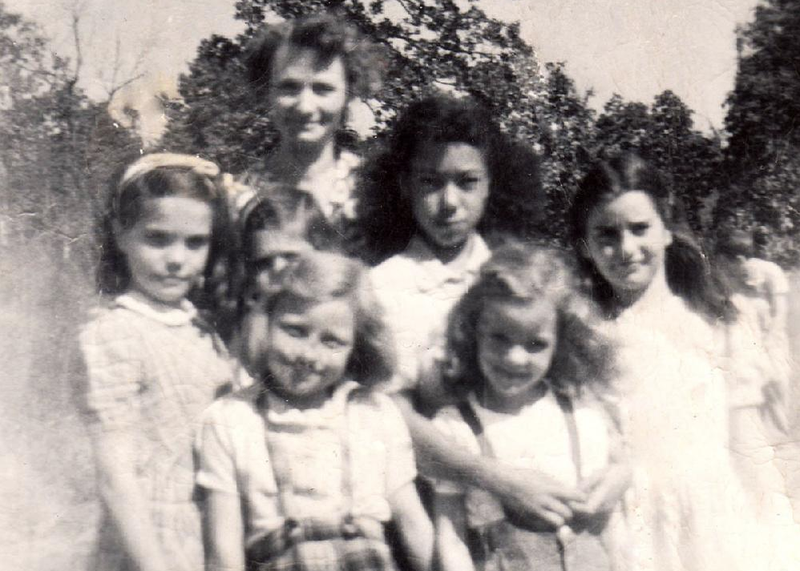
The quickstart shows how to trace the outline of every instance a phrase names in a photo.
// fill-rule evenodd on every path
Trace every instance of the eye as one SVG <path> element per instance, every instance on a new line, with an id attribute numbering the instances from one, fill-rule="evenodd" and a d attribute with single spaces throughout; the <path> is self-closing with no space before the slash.
<path id="1" fill-rule="evenodd" d="M 188 238 L 186 242 L 187 248 L 191 250 L 199 250 L 209 245 L 209 237 L 204 235 L 199 236 L 193 236 Z"/>
<path id="2" fill-rule="evenodd" d="M 346 340 L 336 335 L 323 335 L 321 339 L 322 344 L 327 348 L 336 350 L 345 348 L 348 344 Z"/>
<path id="3" fill-rule="evenodd" d="M 146 232 L 144 236 L 144 241 L 149 245 L 155 247 L 164 247 L 170 244 L 172 240 L 172 237 L 169 233 L 156 230 L 152 230 Z"/>
<path id="4" fill-rule="evenodd" d="M 420 173 L 415 176 L 415 178 L 418 188 L 425 192 L 433 192 L 439 189 L 443 183 L 441 177 L 430 173 Z"/>
<path id="5" fill-rule="evenodd" d="M 279 95 L 292 95 L 298 93 L 302 87 L 300 82 L 293 80 L 284 80 L 279 82 L 276 86 L 276 90 Z"/>
<path id="6" fill-rule="evenodd" d="M 527 347 L 530 352 L 538 352 L 546 350 L 550 345 L 549 341 L 541 338 L 530 340 Z"/>
<path id="7" fill-rule="evenodd" d="M 322 95 L 328 94 L 336 91 L 336 87 L 330 83 L 324 82 L 318 82 L 313 84 L 313 90 L 315 94 Z"/>
<path id="8" fill-rule="evenodd" d="M 481 182 L 481 178 L 475 175 L 467 174 L 469 175 L 464 175 L 458 178 L 458 186 L 465 190 L 472 190 Z"/>
<path id="9" fill-rule="evenodd" d="M 291 337 L 296 338 L 303 338 L 307 336 L 307 332 L 306 328 L 301 325 L 283 322 L 280 325 L 280 329 L 285 333 Z"/>
<path id="10" fill-rule="evenodd" d="M 646 222 L 638 222 L 640 223 L 635 223 L 631 225 L 630 229 L 633 234 L 637 236 L 642 236 L 646 234 L 650 227 L 650 224 Z"/>
<path id="11" fill-rule="evenodd" d="M 612 227 L 600 227 L 595 230 L 594 234 L 597 239 L 602 242 L 613 242 L 617 237 L 617 230 Z"/>

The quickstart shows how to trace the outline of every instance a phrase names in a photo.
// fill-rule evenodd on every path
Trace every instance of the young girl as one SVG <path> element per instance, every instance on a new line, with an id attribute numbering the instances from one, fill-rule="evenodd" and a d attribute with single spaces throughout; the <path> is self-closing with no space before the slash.
<path id="1" fill-rule="evenodd" d="M 551 249 L 507 246 L 497 251 L 481 271 L 481 277 L 461 300 L 450 318 L 449 340 L 455 361 L 455 376 L 459 385 L 470 390 L 466 402 L 442 409 L 433 421 L 447 436 L 472 453 L 492 458 L 508 470 L 533 467 L 569 487 L 580 489 L 590 484 L 609 464 L 618 447 L 616 432 L 599 398 L 589 398 L 590 386 L 598 396 L 608 389 L 612 361 L 610 348 L 592 326 L 589 303 L 577 293 L 576 283 L 561 254 Z M 576 503 L 574 515 L 558 528 L 539 518 L 505 509 L 500 500 L 482 489 L 440 481 L 436 485 L 436 508 L 437 552 L 443 570 L 493 569 L 514 570 L 604 570 L 624 567 L 620 512 L 612 508 L 606 513 L 584 514 Z"/>
<path id="2" fill-rule="evenodd" d="M 300 254 L 312 249 L 323 250 L 337 250 L 341 241 L 339 235 L 313 201 L 307 200 L 305 195 L 289 188 L 278 186 L 267 189 L 257 183 L 254 188 L 254 197 L 240 210 L 238 259 L 236 276 L 232 290 L 238 306 L 234 321 L 236 330 L 230 344 L 233 353 L 253 376 L 263 368 L 267 329 L 265 307 L 269 295 L 278 285 L 281 273 L 295 261 Z"/>
<path id="3" fill-rule="evenodd" d="M 268 350 L 258 384 L 215 403 L 207 412 L 199 444 L 200 466 L 196 482 L 207 491 L 210 569 L 301 569 L 306 570 L 395 569 L 383 526 L 392 519 L 416 569 L 428 569 L 432 550 L 432 530 L 413 483 L 416 472 L 409 436 L 400 414 L 389 399 L 364 387 L 386 380 L 393 372 L 390 348 L 379 313 L 365 286 L 364 270 L 358 262 L 332 253 L 307 252 L 281 276 L 281 286 L 268 297 Z"/>
<path id="4" fill-rule="evenodd" d="M 688 230 L 676 200 L 657 171 L 635 155 L 623 155 L 597 164 L 584 179 L 573 203 L 571 219 L 574 243 L 596 299 L 605 307 L 610 332 L 617 338 L 621 374 L 616 384 L 620 393 L 621 424 L 633 468 L 633 484 L 626 505 L 634 548 L 633 568 L 684 571 L 797 568 L 796 563 L 784 558 L 786 545 L 762 550 L 764 534 L 755 527 L 729 457 L 728 397 L 719 358 L 717 322 L 728 323 L 735 317 L 731 302 L 717 290 L 704 254 Z"/>
<path id="5" fill-rule="evenodd" d="M 186 155 L 159 154 L 146 156 L 129 166 L 111 192 L 103 223 L 104 239 L 97 283 L 104 302 L 81 333 L 80 343 L 88 374 L 84 397 L 88 423 L 95 451 L 100 491 L 104 510 L 95 569 L 101 571 L 134 569 L 199 571 L 204 567 L 200 512 L 194 500 L 192 440 L 200 414 L 228 384 L 233 370 L 214 332 L 187 299 L 219 257 L 227 217 L 222 194 L 215 183 L 216 166 Z"/>
<path id="6" fill-rule="evenodd" d="M 385 148 L 367 167 L 359 199 L 358 224 L 365 240 L 364 255 L 373 261 L 386 260 L 372 270 L 370 277 L 383 307 L 399 353 L 398 375 L 389 390 L 413 391 L 417 410 L 429 414 L 454 398 L 439 381 L 439 367 L 448 312 L 476 278 L 480 266 L 489 258 L 489 249 L 480 234 L 506 233 L 530 240 L 544 211 L 536 158 L 526 147 L 509 142 L 500 132 L 489 114 L 472 100 L 433 95 L 412 104 L 397 119 Z M 452 445 L 420 414 L 405 401 L 399 400 L 410 428 L 417 455 L 423 468 L 434 467 L 447 472 L 448 477 L 487 489 L 503 497 L 506 502 L 557 523 L 572 514 L 566 500 L 586 499 L 580 494 L 539 473 L 512 473 L 481 457 L 463 453 Z"/>
<path id="7" fill-rule="evenodd" d="M 386 308 L 388 322 L 397 340 L 400 372 L 406 388 L 417 385 L 420 365 L 441 346 L 447 313 L 474 280 L 480 267 L 489 258 L 489 249 L 480 234 L 504 231 L 526 238 L 533 236 L 542 203 L 535 155 L 507 141 L 486 111 L 471 100 L 437 96 L 415 102 L 404 111 L 393 127 L 386 149 L 367 166 L 358 219 L 366 241 L 366 252 L 381 263 L 372 272 L 371 276 L 380 300 Z M 512 226 L 512 220 L 520 220 L 517 227 Z"/>

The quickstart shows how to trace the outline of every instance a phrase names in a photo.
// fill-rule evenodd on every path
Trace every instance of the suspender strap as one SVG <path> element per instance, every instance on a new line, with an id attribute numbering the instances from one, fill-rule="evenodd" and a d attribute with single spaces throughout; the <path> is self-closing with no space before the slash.
<path id="1" fill-rule="evenodd" d="M 555 393 L 556 399 L 564 415 L 569 441 L 571 458 L 576 470 L 578 480 L 582 479 L 582 457 L 581 453 L 579 435 L 574 415 L 574 408 L 571 400 L 563 394 Z M 483 427 L 475 411 L 469 402 L 463 401 L 456 406 L 463 419 L 475 436 L 479 444 L 483 456 L 495 458 L 490 445 L 485 435 Z"/>
<path id="2" fill-rule="evenodd" d="M 288 522 L 297 522 L 299 511 L 296 506 L 294 488 L 292 481 L 291 466 L 288 455 L 277 445 L 274 438 L 270 434 L 270 423 L 268 417 L 268 400 L 265 392 L 259 399 L 258 405 L 261 410 L 264 423 L 267 450 L 278 492 L 278 500 L 280 512 Z M 349 437 L 350 427 L 350 405 L 352 398 L 359 389 L 356 389 L 348 395 L 344 410 L 344 414 L 337 424 L 336 429 L 341 447 L 342 461 L 342 492 L 344 503 L 345 520 L 352 518 L 353 501 L 353 490 L 351 456 Z"/>
<path id="3" fill-rule="evenodd" d="M 574 408 L 571 399 L 565 395 L 556 393 L 556 399 L 564 415 L 570 443 L 570 448 L 573 464 L 575 467 L 578 482 L 582 479 L 582 459 L 579 436 L 577 425 L 574 415 Z"/>

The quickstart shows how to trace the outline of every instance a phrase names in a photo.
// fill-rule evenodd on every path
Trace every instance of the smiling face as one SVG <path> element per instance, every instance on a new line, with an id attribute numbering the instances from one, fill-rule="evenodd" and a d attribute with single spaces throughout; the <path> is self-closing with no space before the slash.
<path id="1" fill-rule="evenodd" d="M 355 316 L 349 299 L 343 298 L 319 302 L 304 300 L 294 297 L 286 297 L 278 301 L 270 316 L 269 325 L 269 348 L 267 354 L 267 362 L 273 390 L 288 400 L 295 406 L 304 408 L 321 406 L 329 396 L 330 390 L 340 382 L 345 372 L 355 339 Z"/>
<path id="2" fill-rule="evenodd" d="M 270 116 L 281 135 L 281 142 L 290 146 L 301 145 L 321 146 L 333 142 L 335 134 L 341 126 L 348 99 L 345 67 L 341 57 L 334 57 L 330 62 L 324 62 L 315 50 L 308 48 L 302 48 L 286 43 L 278 48 L 273 59 L 269 92 Z"/>
<path id="3" fill-rule="evenodd" d="M 556 346 L 556 332 L 557 314 L 552 304 L 544 300 L 533 302 L 518 300 L 494 300 L 488 302 L 482 310 L 477 324 L 478 362 L 486 384 L 486 405 L 497 410 L 514 410 L 525 404 L 542 388 L 540 384 L 550 367 Z"/>
<path id="4" fill-rule="evenodd" d="M 672 243 L 672 236 L 649 195 L 642 191 L 633 190 L 614 197 L 597 205 L 590 213 L 586 223 L 584 254 L 590 259 L 599 273 L 621 298 L 643 293 L 657 277 L 665 275 L 665 250 Z"/>
<path id="5" fill-rule="evenodd" d="M 483 215 L 489 192 L 490 178 L 483 151 L 466 143 L 426 143 L 419 146 L 405 184 L 412 202 L 414 218 L 423 236 L 436 253 L 461 248 L 475 229 Z"/>
<path id="6" fill-rule="evenodd" d="M 125 257 L 131 275 L 130 289 L 157 303 L 172 306 L 179 306 L 205 268 L 208 257 L 212 225 L 212 208 L 208 203 L 193 198 L 170 196 L 146 199 L 141 218 L 131 227 L 126 229 L 116 228 L 115 233 L 118 245 Z"/>

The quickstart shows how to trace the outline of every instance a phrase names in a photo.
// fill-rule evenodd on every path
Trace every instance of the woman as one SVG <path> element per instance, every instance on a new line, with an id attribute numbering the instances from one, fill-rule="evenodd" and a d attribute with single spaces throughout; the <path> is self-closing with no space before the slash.
<path id="1" fill-rule="evenodd" d="M 340 147 L 336 141 L 344 126 L 348 106 L 354 98 L 366 98 L 380 86 L 380 71 L 375 48 L 361 37 L 354 28 L 330 15 L 319 14 L 300 18 L 264 28 L 248 45 L 245 60 L 249 82 L 258 98 L 267 98 L 270 111 L 270 118 L 279 135 L 278 146 L 253 173 L 269 183 L 299 190 L 320 207 L 328 220 L 336 225 L 344 224 L 353 214 L 352 192 L 354 185 L 353 171 L 359 162 L 358 157 Z"/>

